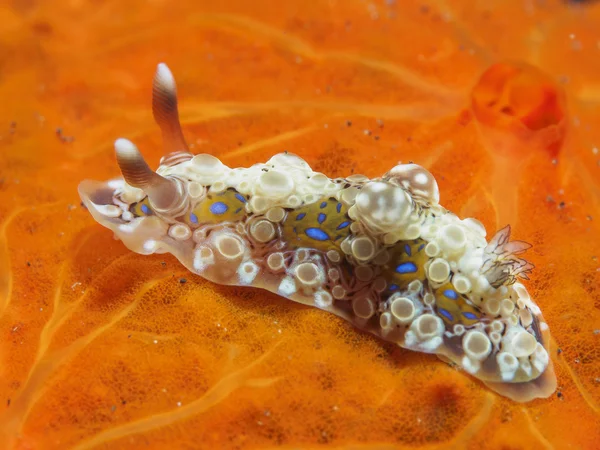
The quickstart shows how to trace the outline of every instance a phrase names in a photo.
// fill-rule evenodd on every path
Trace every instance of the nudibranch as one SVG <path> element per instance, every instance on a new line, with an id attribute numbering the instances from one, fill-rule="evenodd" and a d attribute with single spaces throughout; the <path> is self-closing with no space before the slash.
<path id="1" fill-rule="evenodd" d="M 357 175 L 334 179 L 313 171 L 307 162 L 288 151 L 274 156 L 269 161 L 246 168 L 229 168 L 213 155 L 190 153 L 179 123 L 175 80 L 166 65 L 159 63 L 154 80 L 152 110 L 161 131 L 166 152 L 156 172 L 151 170 L 134 144 L 126 139 L 115 140 L 116 158 L 123 177 L 104 182 L 83 181 L 78 188 L 82 200 L 97 222 L 112 230 L 129 249 L 140 254 L 172 253 L 188 270 L 216 283 L 260 287 L 289 299 L 336 314 L 365 331 L 410 350 L 431 353 L 465 370 L 499 393 L 520 402 L 549 397 L 556 390 L 556 379 L 549 355 L 549 327 L 520 279 L 526 279 L 533 266 L 519 256 L 530 244 L 510 240 L 510 227 L 503 228 L 488 243 L 484 226 L 473 218 L 462 219 L 439 205 L 438 184 L 430 172 L 416 164 L 398 164 L 378 179 Z"/>

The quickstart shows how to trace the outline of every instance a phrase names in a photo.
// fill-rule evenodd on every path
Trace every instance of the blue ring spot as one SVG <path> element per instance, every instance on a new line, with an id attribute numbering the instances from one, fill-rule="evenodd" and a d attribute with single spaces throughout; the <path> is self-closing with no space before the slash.
<path id="1" fill-rule="evenodd" d="M 190 215 L 189 217 L 191 222 L 195 224 L 198 224 L 198 218 L 195 213 L 190 213 Z"/>
<path id="2" fill-rule="evenodd" d="M 409 273 L 413 273 L 417 272 L 418 268 L 417 267 L 414 263 L 410 262 L 406 262 L 399 264 L 395 269 L 397 273 L 404 274 Z"/>
<path id="3" fill-rule="evenodd" d="M 455 300 L 458 298 L 458 294 L 453 290 L 452 289 L 448 289 L 443 292 L 444 296 L 450 299 Z"/>
<path id="4" fill-rule="evenodd" d="M 330 239 L 329 235 L 326 232 L 319 228 L 308 228 L 305 230 L 305 234 L 310 238 L 314 240 L 321 241 L 325 241 Z"/>
<path id="5" fill-rule="evenodd" d="M 407 252 L 408 256 L 412 256 L 412 251 L 409 245 L 407 244 L 406 243 L 404 247 L 406 254 Z"/>
<path id="6" fill-rule="evenodd" d="M 343 221 L 336 229 L 336 230 L 340 230 L 345 228 L 349 226 L 350 225 L 350 221 Z"/>
<path id="7" fill-rule="evenodd" d="M 296 220 L 302 220 L 306 215 L 306 213 L 301 213 L 296 216 Z"/>
<path id="8" fill-rule="evenodd" d="M 465 318 L 472 320 L 476 320 L 478 318 L 474 313 L 468 312 L 464 312 L 462 313 Z"/>
<path id="9" fill-rule="evenodd" d="M 149 208 L 146 204 L 142 204 L 141 206 L 141 210 L 144 214 L 149 215 L 151 212 Z"/>
<path id="10" fill-rule="evenodd" d="M 338 203 L 336 207 L 337 212 L 339 213 L 341 212 L 342 204 L 340 203 Z"/>
<path id="11" fill-rule="evenodd" d="M 246 198 L 242 195 L 238 193 L 235 193 L 235 196 L 240 202 L 245 203 L 246 203 Z"/>
<path id="12" fill-rule="evenodd" d="M 421 244 L 418 248 L 418 252 L 420 252 L 425 246 L 425 244 Z"/>
<path id="13" fill-rule="evenodd" d="M 392 284 L 389 286 L 389 290 L 393 291 L 399 289 L 399 286 L 395 284 Z"/>
<path id="14" fill-rule="evenodd" d="M 320 204 L 320 209 L 322 209 L 326 207 L 327 206 L 327 202 L 325 201 Z"/>
<path id="15" fill-rule="evenodd" d="M 326 214 L 322 213 L 319 213 L 317 220 L 319 224 L 321 224 L 325 221 L 327 217 Z"/>
<path id="16" fill-rule="evenodd" d="M 229 208 L 225 203 L 221 202 L 214 202 L 210 207 L 210 212 L 216 215 L 221 215 L 225 213 L 226 213 Z"/>
<path id="17" fill-rule="evenodd" d="M 446 318 L 450 321 L 454 321 L 454 318 L 452 314 L 448 311 L 442 308 L 438 308 L 438 311 Z"/>
<path id="18" fill-rule="evenodd" d="M 235 214 L 239 213 L 242 209 L 242 207 L 240 207 L 235 210 Z"/>

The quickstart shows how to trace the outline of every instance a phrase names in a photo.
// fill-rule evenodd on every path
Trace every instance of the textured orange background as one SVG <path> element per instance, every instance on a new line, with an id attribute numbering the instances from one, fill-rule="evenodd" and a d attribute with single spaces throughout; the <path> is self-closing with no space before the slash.
<path id="1" fill-rule="evenodd" d="M 575 8 L 562 1 L 303 1 L 215 1 L 5 0 L 0 3 L 0 439 L 2 449 L 239 448 L 301 447 L 396 448 L 593 449 L 600 443 L 600 154 L 600 2 Z M 217 286 L 184 272 L 173 257 L 132 255 L 80 206 L 75 186 L 84 178 L 102 180 L 118 175 L 111 142 L 120 136 L 133 139 L 155 167 L 161 154 L 160 135 L 151 118 L 150 95 L 153 71 L 160 60 L 169 64 L 178 81 L 183 130 L 196 151 L 212 152 L 230 166 L 249 165 L 286 149 L 303 156 L 315 169 L 336 177 L 358 172 L 377 177 L 400 160 L 421 163 L 438 177 L 443 205 L 461 215 L 478 217 L 491 233 L 510 221 L 514 237 L 534 244 L 527 256 L 537 265 L 529 285 L 550 326 L 560 391 L 549 399 L 519 405 L 490 392 L 478 382 L 432 356 L 408 352 L 357 331 L 339 319 L 262 291 Z M 521 76 L 513 72 L 521 60 L 537 66 L 541 72 L 526 66 Z M 473 90 L 483 72 L 499 61 L 483 81 Z"/>

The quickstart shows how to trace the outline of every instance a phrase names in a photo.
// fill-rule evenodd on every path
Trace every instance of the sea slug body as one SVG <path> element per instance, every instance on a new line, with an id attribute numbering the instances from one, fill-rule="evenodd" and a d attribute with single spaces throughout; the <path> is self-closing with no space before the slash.
<path id="1" fill-rule="evenodd" d="M 556 380 L 548 350 L 550 331 L 538 308 L 519 279 L 526 279 L 533 266 L 518 256 L 530 246 L 524 242 L 510 241 L 510 227 L 503 228 L 488 243 L 485 229 L 476 219 L 461 219 L 440 205 L 438 186 L 432 174 L 416 164 L 399 164 L 375 180 L 359 175 L 333 179 L 314 171 L 301 157 L 288 153 L 277 154 L 268 161 L 245 168 L 229 168 L 213 155 L 189 153 L 179 123 L 175 82 L 166 64 L 159 64 L 154 81 L 153 114 L 162 132 L 166 152 L 156 173 L 150 169 L 134 144 L 123 138 L 115 142 L 116 157 L 123 177 L 105 182 L 83 181 L 78 188 L 82 200 L 97 222 L 110 229 L 130 250 L 143 254 L 171 252 L 192 272 L 220 284 L 256 286 L 295 301 L 332 312 L 360 328 L 410 350 L 432 353 L 457 365 L 499 393 L 520 402 L 551 395 L 556 390 Z"/>

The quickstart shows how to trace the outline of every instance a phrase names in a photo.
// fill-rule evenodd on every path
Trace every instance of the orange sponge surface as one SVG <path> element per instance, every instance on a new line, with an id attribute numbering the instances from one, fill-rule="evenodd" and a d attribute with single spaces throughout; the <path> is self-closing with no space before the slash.
<path id="1" fill-rule="evenodd" d="M 441 449 L 452 448 L 530 449 L 597 448 L 600 437 L 600 122 L 599 52 L 600 3 L 556 1 L 300 1 L 72 1 L 40 2 L 32 0 L 0 4 L 0 399 L 0 447 L 4 449 L 323 448 Z M 141 256 L 130 252 L 80 206 L 76 185 L 84 178 L 105 180 L 119 175 L 112 145 L 118 136 L 134 140 L 154 168 L 162 153 L 159 131 L 152 119 L 150 104 L 152 76 L 158 62 L 166 62 L 176 75 L 184 133 L 194 152 L 213 153 L 230 167 L 252 165 L 285 150 L 298 154 L 315 169 L 333 177 L 362 173 L 370 177 L 381 175 L 400 161 L 419 163 L 437 177 L 443 205 L 458 215 L 482 220 L 489 235 L 510 222 L 514 238 L 533 244 L 526 256 L 537 266 L 527 286 L 551 328 L 551 352 L 560 387 L 552 397 L 520 405 L 495 394 L 473 378 L 433 356 L 407 351 L 361 332 L 339 318 L 257 289 L 218 286 L 185 271 L 171 255 Z"/>

